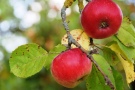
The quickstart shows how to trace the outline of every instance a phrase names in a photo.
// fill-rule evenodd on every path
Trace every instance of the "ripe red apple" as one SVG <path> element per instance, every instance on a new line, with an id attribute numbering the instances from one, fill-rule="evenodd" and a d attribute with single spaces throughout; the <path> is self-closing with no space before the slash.
<path id="1" fill-rule="evenodd" d="M 92 63 L 90 59 L 88 58 L 86 54 L 82 52 L 79 48 L 72 48 L 74 49 L 67 50 L 58 55 L 53 61 L 51 67 L 51 71 L 52 75 L 57 82 L 63 86 L 67 87 L 68 88 L 72 88 L 78 85 L 91 71 L 92 67 Z"/>
<path id="2" fill-rule="evenodd" d="M 81 17 L 81 22 L 82 26 L 84 29 L 84 30 L 88 35 L 89 36 L 93 38 L 99 39 L 106 38 L 115 34 L 116 34 L 122 22 L 122 18 L 123 16 L 122 12 L 120 8 L 116 3 L 111 0 L 93 0 L 89 2 L 85 7 L 82 12 Z"/>

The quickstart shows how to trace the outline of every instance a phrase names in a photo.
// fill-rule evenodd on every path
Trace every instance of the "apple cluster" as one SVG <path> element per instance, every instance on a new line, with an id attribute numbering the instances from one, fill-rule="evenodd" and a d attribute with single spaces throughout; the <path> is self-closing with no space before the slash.
<path id="1" fill-rule="evenodd" d="M 123 16 L 122 12 L 120 8 L 116 3 L 111 0 L 91 0 L 84 8 L 81 14 L 81 23 L 83 28 L 85 32 L 89 37 L 97 39 L 101 39 L 109 37 L 115 34 L 116 34 L 119 29 L 122 22 L 122 18 Z M 86 53 L 82 52 L 80 48 L 75 48 L 69 49 L 61 53 L 57 56 L 54 59 L 51 65 L 51 71 L 52 75 L 57 82 L 63 86 L 67 87 L 68 88 L 72 88 L 76 86 L 77 85 L 89 75 L 92 69 L 92 64 L 91 60 L 87 57 Z M 65 40 L 64 38 L 63 40 Z"/>

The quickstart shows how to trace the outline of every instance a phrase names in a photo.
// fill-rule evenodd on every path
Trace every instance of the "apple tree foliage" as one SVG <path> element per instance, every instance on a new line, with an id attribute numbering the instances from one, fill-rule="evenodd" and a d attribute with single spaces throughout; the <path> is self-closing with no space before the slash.
<path id="1" fill-rule="evenodd" d="M 94 59 L 104 74 L 105 74 L 115 87 L 116 90 L 124 90 L 124 83 L 122 75 L 120 71 L 124 70 L 125 72 L 125 76 L 127 85 L 128 85 L 135 80 L 134 64 L 135 58 L 135 29 L 128 17 L 124 17 L 123 20 L 122 24 L 117 34 L 108 38 L 99 40 L 94 39 L 93 41 L 95 45 L 98 50 L 98 54 L 94 54 L 92 55 Z M 46 68 L 48 71 L 50 68 L 50 64 L 51 66 L 52 61 L 57 55 L 66 50 L 67 38 L 64 36 L 61 41 L 61 44 L 58 45 L 48 52 L 40 46 L 34 43 L 27 44 L 20 46 L 13 51 L 10 57 L 9 63 L 11 72 L 16 76 L 18 77 L 25 78 L 29 77 L 39 72 L 42 68 Z M 88 77 L 85 79 L 86 83 L 86 86 L 88 90 L 111 90 L 110 86 L 106 84 L 106 80 L 105 80 L 103 75 L 102 74 L 94 64 L 93 65 L 92 70 Z M 88 42 L 83 42 L 88 40 L 87 36 L 81 33 L 86 33 L 84 32 L 80 33 L 81 31 L 77 29 L 75 31 L 71 31 L 74 33 L 71 33 L 75 39 L 77 41 L 85 48 L 86 46 L 86 50 L 89 51 L 87 48 L 89 46 Z M 63 39 L 66 40 L 66 41 L 63 41 Z M 74 48 L 75 46 L 71 47 Z"/>

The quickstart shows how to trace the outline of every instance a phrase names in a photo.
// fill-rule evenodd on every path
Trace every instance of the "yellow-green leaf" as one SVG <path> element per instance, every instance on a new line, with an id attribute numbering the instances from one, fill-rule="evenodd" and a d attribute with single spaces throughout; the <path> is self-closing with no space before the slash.
<path id="1" fill-rule="evenodd" d="M 47 56 L 48 54 L 43 48 L 38 45 L 33 43 L 34 44 L 28 44 L 20 46 L 12 52 L 9 62 L 11 72 L 15 75 L 19 77 L 25 78 L 35 74 L 40 71 L 43 67 Z"/>
<path id="2" fill-rule="evenodd" d="M 116 36 L 117 36 L 118 39 L 126 46 L 131 47 L 129 46 L 135 47 L 135 27 L 134 27 L 129 19 L 130 18 L 124 17 L 123 20 L 122 24 Z"/>
<path id="3" fill-rule="evenodd" d="M 133 47 L 128 47 L 121 43 L 118 39 L 118 37 L 117 39 L 114 35 L 113 40 L 116 41 L 119 47 L 128 59 L 129 60 L 134 63 L 135 59 L 135 48 Z"/>
<path id="4" fill-rule="evenodd" d="M 67 50 L 65 49 L 67 48 L 63 45 L 59 44 L 58 45 L 53 48 L 53 49 L 49 51 L 47 58 L 45 62 L 45 65 L 44 65 L 46 69 L 50 69 L 51 64 L 54 58 L 63 51 Z"/>
<path id="5" fill-rule="evenodd" d="M 87 86 L 87 89 L 90 90 L 111 90 L 111 88 L 107 85 L 106 84 L 106 83 L 103 76 L 99 70 L 94 66 L 94 65 L 93 63 L 93 68 L 91 73 L 88 77 L 86 82 Z M 103 56 L 102 58 L 102 56 L 98 54 L 94 54 L 93 57 L 94 59 L 97 63 L 100 68 L 101 68 L 102 72 L 104 72 L 104 74 L 106 74 L 114 86 L 115 86 L 115 82 L 112 71 L 110 66 L 104 58 Z"/>
<path id="6" fill-rule="evenodd" d="M 134 67 L 133 63 L 129 60 L 123 52 L 119 47 L 117 44 L 112 44 L 110 47 L 116 54 L 120 60 L 125 71 L 127 83 L 129 84 L 135 80 L 135 76 Z"/>

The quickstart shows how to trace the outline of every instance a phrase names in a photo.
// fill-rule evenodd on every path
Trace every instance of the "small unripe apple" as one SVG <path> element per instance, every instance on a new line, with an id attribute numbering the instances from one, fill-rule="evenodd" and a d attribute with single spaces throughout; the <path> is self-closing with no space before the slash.
<path id="1" fill-rule="evenodd" d="M 72 88 L 76 86 L 89 74 L 90 74 L 92 67 L 92 63 L 90 59 L 88 58 L 86 54 L 82 52 L 79 48 L 72 48 L 74 49 L 67 50 L 58 55 L 53 61 L 51 67 L 51 71 L 52 75 L 56 81 L 57 82 L 61 85 L 66 87 L 68 88 Z"/>
<path id="2" fill-rule="evenodd" d="M 81 22 L 82 26 L 84 29 L 84 30 L 87 34 L 89 36 L 93 38 L 100 39 L 106 38 L 115 34 L 116 34 L 119 29 L 122 22 L 122 18 L 123 16 L 122 12 L 120 8 L 116 3 L 111 0 L 93 0 L 89 2 L 85 7 L 82 12 L 81 17 Z"/>

